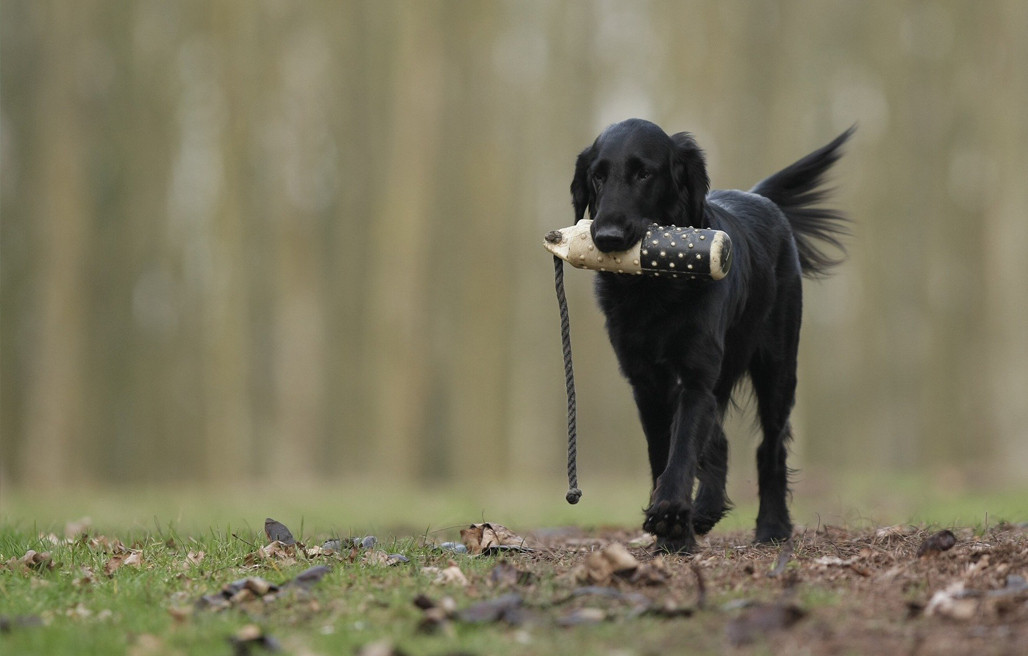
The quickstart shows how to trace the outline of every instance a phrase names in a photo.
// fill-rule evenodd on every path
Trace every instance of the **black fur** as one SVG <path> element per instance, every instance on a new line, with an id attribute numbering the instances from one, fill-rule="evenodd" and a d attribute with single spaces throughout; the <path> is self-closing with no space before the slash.
<path id="1" fill-rule="evenodd" d="M 845 219 L 837 212 L 813 206 L 826 196 L 820 188 L 825 173 L 838 158 L 852 128 L 827 145 L 757 184 L 751 191 L 710 191 L 703 152 L 688 132 L 670 136 L 651 122 L 632 119 L 608 127 L 577 159 L 571 190 L 577 222 L 589 210 L 594 241 L 602 251 L 624 250 L 639 240 L 651 223 L 723 229 L 732 238 L 733 265 L 725 280 L 693 282 L 609 273 L 597 273 L 596 293 L 620 367 L 631 385 L 647 441 L 653 486 L 643 528 L 659 537 L 659 546 L 688 552 L 695 546 L 695 534 L 707 533 L 731 507 L 725 491 L 728 445 L 721 425 L 735 386 L 745 374 L 752 380 L 763 437 L 756 453 L 760 504 L 756 524 L 757 542 L 783 541 L 793 531 L 788 509 L 787 441 L 791 438 L 789 416 L 794 403 L 797 353 L 802 311 L 801 275 L 820 276 L 838 262 L 814 243 L 819 240 L 841 250 L 840 237 L 846 233 Z M 694 481 L 700 482 L 693 500 Z"/>

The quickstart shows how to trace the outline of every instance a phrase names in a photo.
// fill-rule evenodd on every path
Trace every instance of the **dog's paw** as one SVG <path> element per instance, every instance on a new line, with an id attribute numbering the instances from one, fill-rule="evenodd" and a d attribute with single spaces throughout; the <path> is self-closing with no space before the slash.
<path id="1" fill-rule="evenodd" d="M 731 508 L 730 503 L 722 496 L 711 501 L 700 494 L 694 505 L 692 521 L 693 529 L 697 535 L 705 535 L 726 515 Z"/>
<path id="2" fill-rule="evenodd" d="M 696 535 L 704 535 L 710 532 L 713 527 L 717 524 L 727 511 L 727 507 L 719 512 L 710 514 L 701 513 L 697 511 L 692 521 L 693 528 Z"/>
<path id="3" fill-rule="evenodd" d="M 691 510 L 688 504 L 664 500 L 653 503 L 645 512 L 644 530 L 657 536 L 658 540 L 657 547 L 659 551 L 671 551 L 677 553 L 691 552 L 695 547 L 695 538 L 692 525 Z"/>
<path id="4" fill-rule="evenodd" d="M 655 556 L 662 555 L 689 555 L 695 553 L 697 547 L 695 539 L 677 541 L 664 538 L 658 538 L 651 553 Z"/>
<path id="5" fill-rule="evenodd" d="M 792 528 L 791 523 L 775 523 L 762 525 L 758 524 L 754 542 L 762 544 L 776 544 L 784 542 L 792 536 Z"/>

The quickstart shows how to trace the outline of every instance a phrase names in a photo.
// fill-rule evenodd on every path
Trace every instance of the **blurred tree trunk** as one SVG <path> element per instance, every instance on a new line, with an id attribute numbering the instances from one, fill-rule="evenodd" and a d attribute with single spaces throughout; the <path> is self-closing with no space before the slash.
<path id="1" fill-rule="evenodd" d="M 998 469 L 1013 480 L 1024 480 L 1025 464 L 1028 460 L 1028 292 L 1028 259 L 1024 250 L 1028 245 L 1028 188 L 1023 181 L 1028 167 L 1028 129 L 1023 110 L 1028 99 L 1028 78 L 1023 67 L 1028 58 L 1028 3 L 1012 2 L 983 22 L 978 33 L 979 40 L 989 46 L 985 70 L 968 71 L 981 86 L 978 98 L 988 98 L 999 91 L 1006 96 L 1003 102 L 989 101 L 975 107 L 983 113 L 982 145 L 963 174 L 982 185 L 970 188 L 976 193 L 984 211 L 983 277 L 988 283 L 984 300 L 987 312 L 985 322 L 988 374 L 978 398 L 983 400 L 978 415 L 989 418 L 986 426 L 999 436 L 1001 447 Z M 986 189 L 998 189 L 1003 193 L 989 194 Z"/>
<path id="2" fill-rule="evenodd" d="M 430 313 L 426 268 L 431 257 L 446 257 L 446 253 L 430 253 L 426 247 L 432 208 L 436 200 L 443 76 L 438 15 L 428 3 L 411 3 L 393 14 L 398 35 L 396 50 L 386 74 L 392 82 L 390 128 L 384 148 L 386 160 L 386 188 L 382 188 L 370 233 L 370 258 L 366 275 L 369 292 L 366 332 L 368 355 L 363 372 L 371 389 L 369 435 L 354 438 L 374 440 L 373 470 L 410 480 L 418 470 L 416 442 L 423 434 L 426 411 Z"/>
<path id="3" fill-rule="evenodd" d="M 33 21 L 39 28 L 41 46 L 37 51 L 43 59 L 33 97 L 34 114 L 27 137 L 35 146 L 34 158 L 26 163 L 26 193 L 39 210 L 31 218 L 39 251 L 34 294 L 37 304 L 34 310 L 36 330 L 27 377 L 25 436 L 21 454 L 21 478 L 31 486 L 52 487 L 89 478 L 79 465 L 84 437 L 88 437 L 88 412 L 81 395 L 88 381 L 83 358 L 88 332 L 85 303 L 88 279 L 87 260 L 92 220 L 83 146 L 83 129 L 74 62 L 89 35 L 82 29 L 90 10 L 86 3 L 57 7 L 41 3 L 33 6 Z"/>

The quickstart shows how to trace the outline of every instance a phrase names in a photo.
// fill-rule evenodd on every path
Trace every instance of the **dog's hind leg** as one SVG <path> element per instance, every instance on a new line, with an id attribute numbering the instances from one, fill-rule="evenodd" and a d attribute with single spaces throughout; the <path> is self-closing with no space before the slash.
<path id="1" fill-rule="evenodd" d="M 759 417 L 763 432 L 763 438 L 757 450 L 759 501 L 755 538 L 757 542 L 777 542 L 786 540 L 791 536 L 792 526 L 787 503 L 788 489 L 787 445 L 792 436 L 789 418 L 795 399 L 796 380 L 796 358 L 799 330 L 799 301 L 796 295 L 796 303 L 791 312 L 788 307 L 771 318 L 771 324 L 778 333 L 774 348 L 759 350 L 750 365 L 751 379 L 757 399 Z"/>

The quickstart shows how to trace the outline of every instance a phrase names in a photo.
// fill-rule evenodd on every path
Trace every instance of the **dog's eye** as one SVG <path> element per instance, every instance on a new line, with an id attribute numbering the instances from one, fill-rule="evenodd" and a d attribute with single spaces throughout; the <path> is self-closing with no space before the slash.
<path id="1" fill-rule="evenodd" d="M 592 172 L 592 181 L 595 187 L 598 188 L 604 183 L 605 179 L 605 174 L 602 172 Z"/>
<path id="2" fill-rule="evenodd" d="M 651 171 L 644 169 L 639 169 L 636 175 L 638 180 L 643 181 L 649 179 L 652 175 Z"/>

